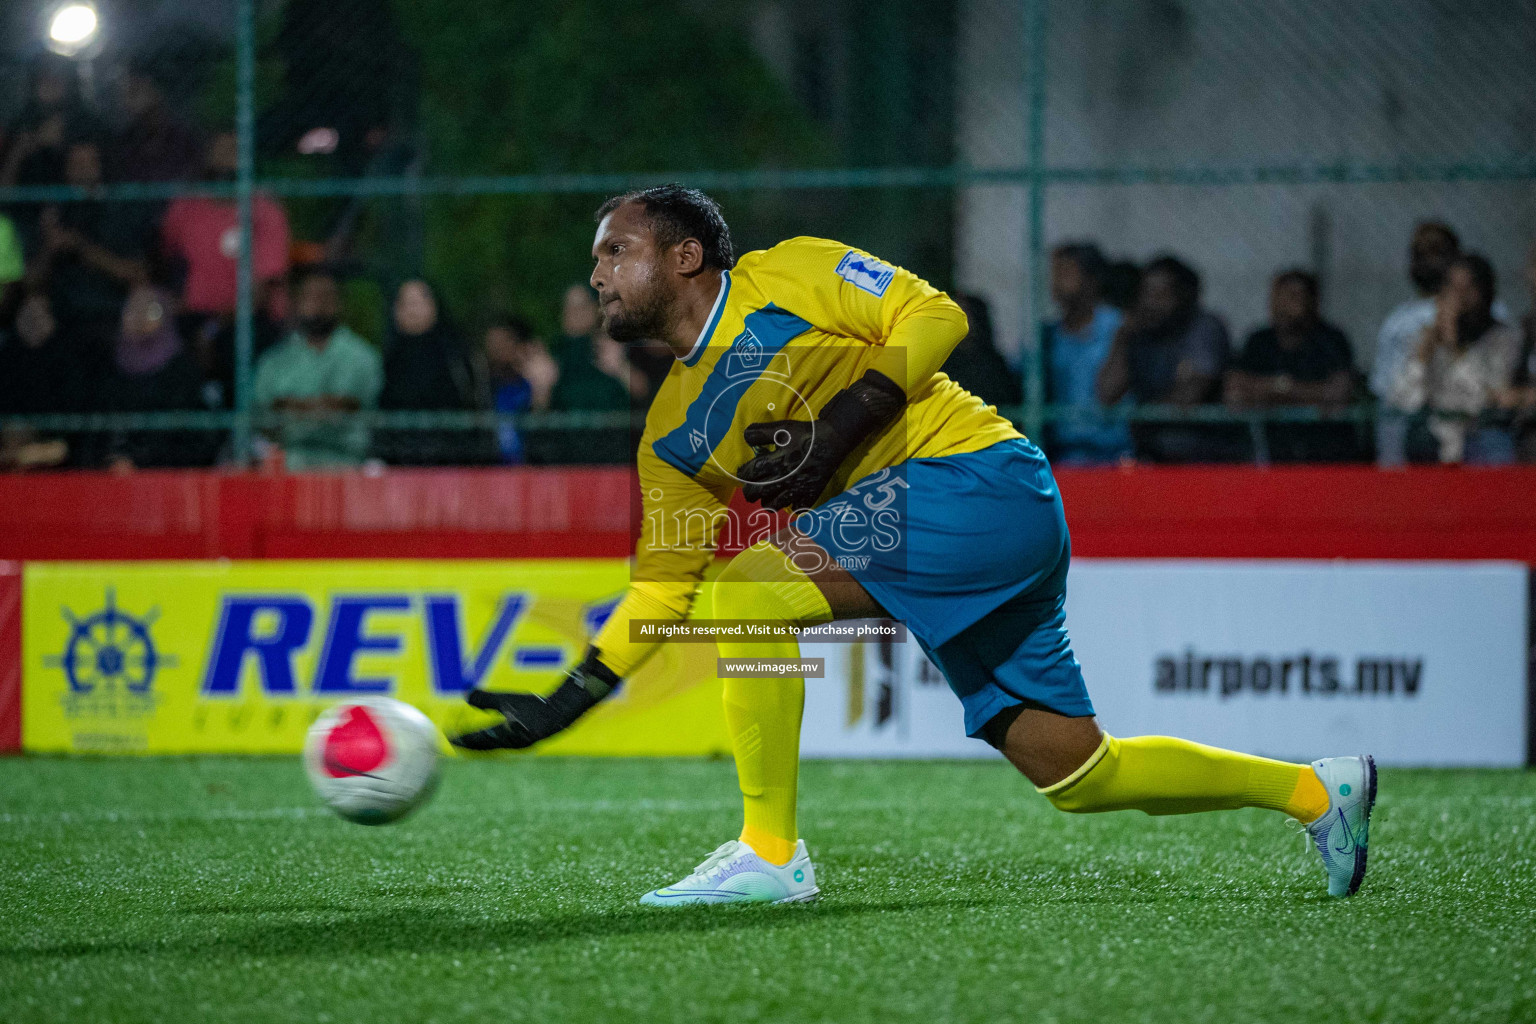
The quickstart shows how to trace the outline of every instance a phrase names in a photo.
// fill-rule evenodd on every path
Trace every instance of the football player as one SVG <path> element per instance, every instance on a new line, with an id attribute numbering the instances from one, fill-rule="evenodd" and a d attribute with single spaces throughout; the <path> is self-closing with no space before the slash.
<path id="1" fill-rule="evenodd" d="M 1157 815 L 1252 807 L 1277 810 L 1304 823 L 1325 865 L 1330 895 L 1354 894 L 1364 875 L 1377 771 L 1367 755 L 1292 764 L 1163 736 L 1113 737 L 1101 731 L 1068 637 L 1064 613 L 1070 543 L 1062 502 L 1046 458 L 1010 422 L 938 371 L 967 330 L 966 316 L 950 298 L 907 271 L 830 239 L 800 237 L 736 258 L 720 208 L 700 191 L 669 184 L 614 197 L 598 209 L 592 278 L 608 334 L 624 343 L 659 338 L 677 358 L 650 409 L 638 456 L 644 516 L 630 588 L 579 664 L 549 696 L 475 690 L 468 701 L 501 720 L 455 740 L 470 750 L 530 746 L 572 725 L 651 655 L 659 641 L 631 634 L 631 621 L 683 621 L 712 559 L 735 490 L 767 509 L 791 510 L 790 526 L 736 554 L 712 586 L 713 616 L 784 626 L 774 642 L 720 642 L 721 657 L 797 657 L 799 648 L 788 628 L 844 619 L 887 617 L 902 620 L 963 703 L 967 733 L 996 747 L 1054 806 L 1071 813 L 1134 809 Z M 641 897 L 651 905 L 806 901 L 820 891 L 796 818 L 798 750 L 805 681 L 791 678 L 724 680 L 725 713 L 744 803 L 743 829 L 682 878 Z"/>

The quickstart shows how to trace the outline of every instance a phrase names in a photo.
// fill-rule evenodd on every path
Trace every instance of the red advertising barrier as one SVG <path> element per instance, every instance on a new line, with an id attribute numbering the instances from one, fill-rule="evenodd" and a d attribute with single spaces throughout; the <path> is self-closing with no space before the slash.
<path id="1" fill-rule="evenodd" d="M 493 470 L 410 470 L 382 474 L 282 475 L 173 471 L 130 474 L 67 473 L 0 477 L 0 558 L 29 560 L 96 559 L 490 557 L 621 556 L 629 551 L 632 522 L 638 522 L 638 493 L 633 472 L 621 468 Z"/>
<path id="2" fill-rule="evenodd" d="M 20 563 L 0 563 L 0 752 L 20 750 L 21 742 L 21 606 L 22 580 Z"/>
<path id="3" fill-rule="evenodd" d="M 623 556 L 631 550 L 640 499 L 632 470 L 605 467 L 468 470 L 397 470 L 378 475 L 277 475 L 176 471 L 113 475 L 82 473 L 0 476 L 0 559 L 88 559 Z M 1536 467 L 1489 470 L 1430 467 L 1385 472 L 1366 467 L 1249 468 L 1245 467 L 1138 468 L 1058 471 L 1077 555 L 1105 557 L 1507 558 L 1536 563 Z"/>
<path id="4" fill-rule="evenodd" d="M 76 473 L 0 476 L 0 752 L 19 748 L 21 560 L 54 559 L 621 557 L 629 553 L 639 517 L 639 490 L 633 471 L 621 467 L 390 471 L 382 474 L 294 475 L 176 471 L 124 474 Z M 1368 467 L 1251 468 L 1247 467 L 1136 468 L 1058 471 L 1077 555 L 1098 557 L 1440 559 L 1504 559 L 1536 563 L 1536 468 L 1484 469 L 1430 467 L 1384 472 Z"/>
<path id="5" fill-rule="evenodd" d="M 1135 468 L 1120 470 L 1060 470 L 1057 475 L 1066 505 L 1075 554 L 1099 557 L 1343 558 L 1364 559 L 1504 559 L 1536 563 L 1536 467 L 1499 468 L 1423 467 L 1392 471 L 1340 466 L 1256 469 L 1239 467 Z"/>

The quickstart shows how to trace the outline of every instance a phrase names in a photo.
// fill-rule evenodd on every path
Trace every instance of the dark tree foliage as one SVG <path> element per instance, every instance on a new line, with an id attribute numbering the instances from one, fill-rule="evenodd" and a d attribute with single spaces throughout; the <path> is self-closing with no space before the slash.
<path id="1" fill-rule="evenodd" d="M 521 0 L 396 0 L 402 33 L 417 55 L 420 80 L 419 130 L 432 174 L 496 174 L 673 171 L 801 166 L 826 158 L 814 126 L 762 63 L 737 27 L 674 2 L 573 0 L 558 4 Z M 546 195 L 432 199 L 425 202 L 427 271 L 442 282 L 461 308 L 480 309 L 487 303 L 519 309 L 549 330 L 561 288 L 587 275 L 597 195 Z"/>

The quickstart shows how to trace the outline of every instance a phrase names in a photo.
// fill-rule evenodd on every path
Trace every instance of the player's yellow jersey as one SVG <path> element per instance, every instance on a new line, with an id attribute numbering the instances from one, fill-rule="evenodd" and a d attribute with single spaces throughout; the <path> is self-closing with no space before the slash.
<path id="1" fill-rule="evenodd" d="M 698 581 L 713 557 L 725 506 L 740 483 L 734 472 L 755 455 L 742 436 L 751 423 L 784 419 L 807 420 L 873 366 L 903 386 L 910 399 L 902 415 L 855 450 L 822 496 L 835 495 L 863 476 L 908 459 L 973 452 L 1021 435 L 1007 419 L 936 370 L 967 331 L 964 314 L 950 298 L 909 272 L 832 240 L 802 237 L 742 256 L 734 269 L 722 275 L 720 295 L 693 350 L 676 362 L 652 403 L 637 456 L 645 515 L 637 551 L 636 580 Z"/>

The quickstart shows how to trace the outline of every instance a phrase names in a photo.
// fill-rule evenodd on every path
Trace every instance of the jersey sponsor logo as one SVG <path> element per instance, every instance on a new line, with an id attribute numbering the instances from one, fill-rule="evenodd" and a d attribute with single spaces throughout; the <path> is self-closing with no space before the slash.
<path id="1" fill-rule="evenodd" d="M 877 297 L 882 297 L 894 278 L 895 270 L 891 265 L 851 250 L 837 264 L 836 273 L 845 280 L 859 288 Z"/>

